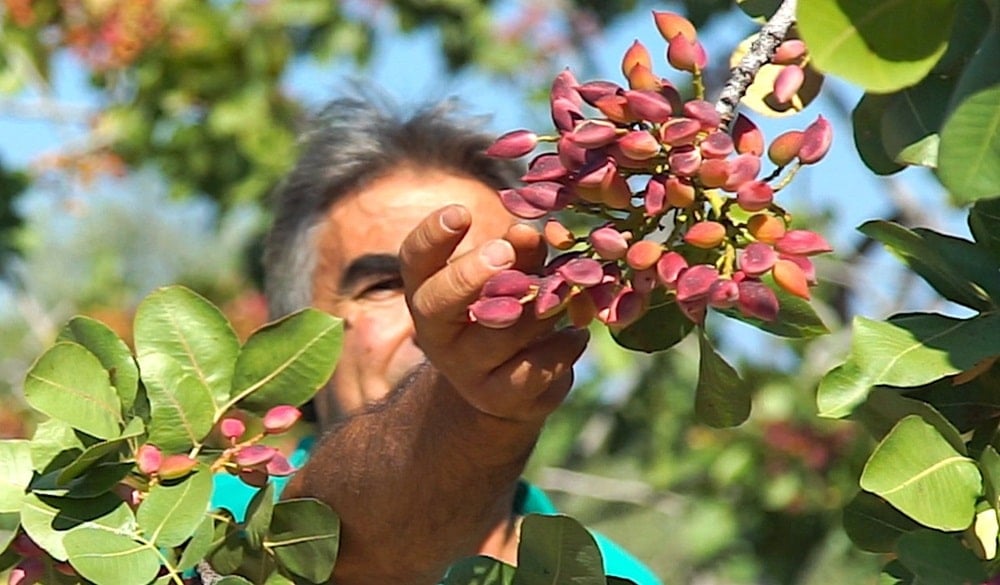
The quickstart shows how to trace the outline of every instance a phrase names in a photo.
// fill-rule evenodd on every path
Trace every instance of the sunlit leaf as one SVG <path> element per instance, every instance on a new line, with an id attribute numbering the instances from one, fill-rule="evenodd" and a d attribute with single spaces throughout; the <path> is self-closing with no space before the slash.
<path id="1" fill-rule="evenodd" d="M 85 446 L 70 424 L 57 419 L 50 419 L 40 423 L 37 427 L 30 443 L 30 447 L 33 466 L 36 471 L 45 472 L 47 467 L 58 457 L 65 458 L 74 458 L 85 449 Z"/>
<path id="2" fill-rule="evenodd" d="M 867 90 L 885 93 L 915 84 L 927 75 L 946 50 L 956 4 L 954 0 L 800 0 L 797 9 L 797 22 L 800 33 L 809 47 L 812 61 L 822 71 L 836 75 Z"/>
<path id="3" fill-rule="evenodd" d="M 82 431 L 99 438 L 106 439 L 118 436 L 121 422 L 121 404 L 117 394 L 109 382 L 108 373 L 97 358 L 85 348 L 75 343 L 61 342 L 54 345 L 39 358 L 28 373 L 24 385 L 25 398 L 32 407 L 47 415 L 65 422 Z"/>
<path id="4" fill-rule="evenodd" d="M 110 532 L 126 533 L 134 526 L 135 518 L 127 504 L 114 494 L 107 493 L 93 499 L 80 499 L 51 497 L 28 494 L 21 502 L 21 518 L 22 526 L 32 539 L 57 560 L 66 560 L 67 556 L 63 543 L 64 536 L 69 532 L 80 527 L 89 527 Z"/>
<path id="5" fill-rule="evenodd" d="M 518 548 L 518 566 L 511 585 L 555 585 L 563 583 L 573 583 L 577 585 L 606 585 L 602 556 L 592 535 L 577 521 L 567 516 L 545 516 L 530 514 L 524 518 L 521 529 L 521 537 Z"/>
<path id="6" fill-rule="evenodd" d="M 865 466 L 860 479 L 861 487 L 880 496 L 902 512 L 923 525 L 945 531 L 963 530 L 972 523 L 976 499 L 982 490 L 982 478 L 974 461 L 958 453 L 934 427 L 913 414 L 901 420 L 877 446 Z"/>
<path id="7" fill-rule="evenodd" d="M 139 376 L 138 368 L 129 348 L 121 338 L 105 324 L 87 316 L 77 316 L 69 321 L 58 336 L 58 341 L 73 341 L 85 347 L 98 358 L 110 375 L 111 382 L 118 392 L 123 407 L 126 411 L 131 408 L 136 396 Z"/>
<path id="8" fill-rule="evenodd" d="M 236 365 L 231 401 L 245 408 L 262 412 L 278 404 L 300 405 L 310 399 L 320 387 L 328 381 L 340 352 L 343 328 L 342 321 L 322 311 L 306 309 L 259 329 L 249 338 L 240 352 Z"/>
<path id="9" fill-rule="evenodd" d="M 287 571 L 316 583 L 326 582 L 332 572 L 339 547 L 340 525 L 339 517 L 327 506 L 318 500 L 308 499 L 297 499 L 279 502 L 274 506 L 270 528 L 264 543 L 265 548 L 273 553 L 278 563 Z"/>
<path id="10" fill-rule="evenodd" d="M 695 410 L 698 420 L 715 427 L 729 427 L 738 425 L 745 421 L 750 414 L 751 404 L 751 397 L 749 389 L 734 368 L 730 365 L 717 353 L 703 330 L 699 330 L 699 345 L 700 351 L 699 374 L 695 397 Z"/>
<path id="11" fill-rule="evenodd" d="M 272 519 L 274 507 L 274 482 L 268 482 L 266 486 L 258 491 L 250 501 L 248 506 L 244 529 L 245 537 L 252 548 L 260 548 L 265 538 Z"/>
<path id="12" fill-rule="evenodd" d="M 208 387 L 176 360 L 163 353 L 150 353 L 141 358 L 142 375 L 151 409 L 151 415 L 148 441 L 169 453 L 177 453 L 189 450 L 192 445 L 199 444 L 212 428 L 215 406 Z"/>
<path id="13" fill-rule="evenodd" d="M 191 377 L 193 382 L 203 386 L 212 400 L 212 415 L 219 410 L 228 397 L 236 358 L 239 351 L 239 343 L 235 333 L 223 314 L 207 300 L 186 288 L 177 285 L 156 290 L 145 298 L 137 309 L 134 327 L 136 354 L 144 380 L 149 359 L 153 355 L 171 357 L 183 373 Z"/>
<path id="14" fill-rule="evenodd" d="M 841 418 L 849 415 L 856 407 L 864 402 L 870 390 L 875 383 L 871 377 L 870 373 L 861 371 L 856 363 L 849 358 L 843 363 L 833 368 L 824 375 L 817 391 L 817 404 L 818 416 L 826 418 Z"/>
<path id="15" fill-rule="evenodd" d="M 214 522 L 210 516 L 204 515 L 201 522 L 191 538 L 185 543 L 182 555 L 177 564 L 177 570 L 184 571 L 193 568 L 201 561 L 205 559 L 212 546 Z"/>
<path id="16" fill-rule="evenodd" d="M 175 483 L 160 483 L 151 488 L 148 495 L 137 510 L 136 519 L 146 539 L 161 547 L 169 547 L 178 546 L 189 538 L 199 526 L 205 514 L 208 510 L 212 492 L 212 473 L 206 467 L 199 467 L 196 472 Z"/>
<path id="17" fill-rule="evenodd" d="M 57 483 L 64 485 L 83 474 L 90 468 L 111 454 L 124 452 L 128 447 L 128 440 L 141 435 L 145 430 L 141 419 L 133 418 L 118 437 L 108 441 L 101 441 L 87 448 L 71 463 L 62 469 L 58 476 Z"/>
<path id="18" fill-rule="evenodd" d="M 962 204 L 1000 195 L 1000 83 L 968 97 L 947 120 L 941 134 L 938 174 L 941 180 L 949 190 L 954 201 Z"/>
<path id="19" fill-rule="evenodd" d="M 160 566 L 160 559 L 155 549 L 149 544 L 143 544 L 123 535 L 87 527 L 82 527 L 66 535 L 64 542 L 70 563 L 83 576 L 98 585 L 145 585 L 155 578 Z"/>
<path id="20" fill-rule="evenodd" d="M 0 442 L 0 513 L 7 513 L 19 511 L 25 491 L 33 476 L 33 469 L 29 442 L 25 440 L 5 440 Z"/>
<path id="21" fill-rule="evenodd" d="M 949 585 L 978 584 L 986 581 L 987 576 L 980 562 L 972 552 L 951 535 L 928 530 L 919 530 L 904 535 L 898 540 L 896 553 L 900 562 L 913 572 L 921 585 Z"/>
<path id="22" fill-rule="evenodd" d="M 979 458 L 979 465 L 984 483 L 984 489 L 986 500 L 994 509 L 1000 512 L 1000 455 L 992 445 L 987 445 L 983 450 Z"/>

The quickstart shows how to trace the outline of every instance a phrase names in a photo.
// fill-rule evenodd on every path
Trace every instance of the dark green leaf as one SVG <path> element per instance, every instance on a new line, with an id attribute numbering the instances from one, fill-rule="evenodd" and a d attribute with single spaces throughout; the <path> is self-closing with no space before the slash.
<path id="1" fill-rule="evenodd" d="M 992 253 L 993 261 L 1000 263 L 1000 197 L 990 199 L 979 199 L 971 208 L 968 218 L 968 224 L 971 232 L 978 245 Z"/>
<path id="2" fill-rule="evenodd" d="M 920 530 L 903 535 L 897 543 L 897 552 L 899 561 L 913 572 L 921 585 L 955 585 L 978 584 L 986 581 L 987 576 L 980 562 L 970 550 L 964 546 L 953 536 L 929 530 Z"/>
<path id="3" fill-rule="evenodd" d="M 129 348 L 117 334 L 104 324 L 92 318 L 84 316 L 77 316 L 70 320 L 59 334 L 58 341 L 73 341 L 85 347 L 97 357 L 110 375 L 111 382 L 117 391 L 123 407 L 126 411 L 131 408 L 136 396 L 139 377 L 138 368 Z"/>
<path id="4" fill-rule="evenodd" d="M 699 375 L 695 398 L 695 412 L 699 421 L 715 427 L 729 427 L 738 425 L 745 421 L 749 415 L 751 407 L 751 397 L 749 389 L 739 375 L 715 350 L 702 328 L 699 332 L 699 344 L 700 352 Z"/>
<path id="5" fill-rule="evenodd" d="M 246 542 L 242 535 L 241 527 L 229 511 L 225 509 L 221 509 L 214 512 L 224 518 L 215 523 L 212 543 L 213 551 L 208 559 L 213 569 L 222 574 L 233 574 L 243 562 Z"/>
<path id="6" fill-rule="evenodd" d="M 730 317 L 749 324 L 771 334 L 788 338 L 808 338 L 828 334 L 829 330 L 818 315 L 810 302 L 789 293 L 775 284 L 772 278 L 767 277 L 763 280 L 774 292 L 779 302 L 779 311 L 777 317 L 772 321 L 766 321 L 744 315 L 737 309 L 729 309 L 720 311 Z"/>
<path id="7" fill-rule="evenodd" d="M 0 551 L 5 551 L 16 536 L 18 532 L 19 522 L 19 514 L 15 512 L 9 513 L 0 513 Z M 10 566 L 6 566 L 1 557 L 0 560 L 0 573 L 10 568 Z"/>
<path id="8" fill-rule="evenodd" d="M 71 463 L 62 470 L 57 479 L 57 484 L 64 485 L 83 474 L 91 467 L 114 453 L 123 454 L 128 448 L 128 440 L 140 435 L 145 431 L 141 419 L 132 419 L 119 437 L 108 441 L 101 441 L 87 448 Z"/>
<path id="9" fill-rule="evenodd" d="M 959 454 L 937 430 L 918 416 L 912 415 L 902 419 L 877 446 L 865 466 L 860 479 L 861 487 L 880 496 L 906 515 L 925 526 L 946 531 L 965 530 L 973 521 L 976 500 L 982 489 L 982 478 L 974 461 Z"/>
<path id="10" fill-rule="evenodd" d="M 208 387 L 176 360 L 162 353 L 151 353 L 140 359 L 142 375 L 151 409 L 151 415 L 148 442 L 153 443 L 167 453 L 178 453 L 187 451 L 194 445 L 199 444 L 211 430 L 214 420 L 215 406 Z"/>
<path id="11" fill-rule="evenodd" d="M 880 498 L 867 492 L 861 491 L 848 503 L 843 512 L 843 526 L 846 533 L 854 544 L 862 550 L 875 553 L 888 553 L 895 551 L 895 543 L 902 534 L 921 528 L 921 526 L 891 506 Z"/>
<path id="12" fill-rule="evenodd" d="M 893 100 L 893 94 L 866 93 L 855 107 L 852 113 L 852 122 L 855 145 L 862 160 L 869 169 L 880 175 L 888 175 L 902 170 L 906 166 L 897 162 L 894 155 L 890 154 L 883 140 L 881 129 L 886 110 Z"/>
<path id="13" fill-rule="evenodd" d="M 885 0 L 878 2 L 867 0 L 800 0 L 797 9 L 797 22 L 800 33 L 810 49 L 811 63 L 819 70 L 837 75 L 870 91 L 885 93 L 913 85 L 925 77 L 945 52 L 955 11 L 956 0 Z"/>
<path id="14" fill-rule="evenodd" d="M 620 345 L 629 349 L 647 352 L 661 351 L 674 346 L 686 337 L 695 326 L 683 313 L 673 298 L 668 299 L 659 289 L 652 294 L 650 308 L 638 321 L 620 330 L 612 332 L 615 341 Z"/>
<path id="15" fill-rule="evenodd" d="M 973 94 L 960 104 L 945 124 L 941 134 L 938 174 L 942 182 L 950 192 L 953 200 L 960 204 L 967 204 L 983 198 L 997 197 L 1000 193 L 1000 83 Z"/>
<path id="16" fill-rule="evenodd" d="M 511 585 L 554 585 L 571 582 L 576 585 L 605 585 L 606 581 L 604 573 L 602 556 L 592 535 L 577 521 L 567 516 L 545 516 L 530 514 L 523 519 L 518 550 L 518 565 Z"/>
<path id="17" fill-rule="evenodd" d="M 140 543 L 124 535 L 88 527 L 82 527 L 67 534 L 64 541 L 69 561 L 80 574 L 97 585 L 145 585 L 155 578 L 160 568 L 160 557 L 151 545 Z"/>
<path id="18" fill-rule="evenodd" d="M 85 450 L 85 445 L 74 431 L 72 426 L 58 419 L 48 419 L 37 426 L 31 441 L 31 453 L 33 466 L 36 471 L 43 472 L 51 471 L 48 467 L 57 457 L 61 459 L 73 459 Z"/>
<path id="19" fill-rule="evenodd" d="M 201 523 L 208 509 L 212 491 L 212 472 L 200 465 L 196 472 L 173 484 L 160 483 L 154 486 L 137 510 L 136 519 L 146 539 L 161 547 L 175 547 L 189 539 Z"/>
<path id="20" fill-rule="evenodd" d="M 318 500 L 308 499 L 285 500 L 275 504 L 270 529 L 264 544 L 265 548 L 273 553 L 280 566 L 287 571 L 315 583 L 326 582 L 332 573 L 339 545 L 340 522 L 338 516 L 327 506 Z"/>
<path id="21" fill-rule="evenodd" d="M 249 581 L 242 577 L 233 575 L 229 575 L 224 577 L 220 580 L 216 582 L 216 585 L 254 585 Z"/>
<path id="22" fill-rule="evenodd" d="M 262 412 L 278 404 L 300 405 L 310 399 L 320 387 L 328 381 L 340 352 L 343 328 L 342 321 L 320 310 L 306 309 L 257 330 L 248 340 L 239 354 L 230 402 L 252 411 Z"/>
<path id="23" fill-rule="evenodd" d="M 986 311 L 997 306 L 1000 295 L 1000 265 L 988 253 L 973 242 L 920 228 L 912 230 L 890 222 L 878 220 L 865 223 L 858 228 L 864 234 L 882 243 L 941 294 L 948 299 L 979 311 Z"/>
<path id="24" fill-rule="evenodd" d="M 903 396 L 896 390 L 877 386 L 870 392 L 864 404 L 855 410 L 851 418 L 860 421 L 875 438 L 880 440 L 888 434 L 898 421 L 910 415 L 920 416 L 924 421 L 934 426 L 956 451 L 963 455 L 968 455 L 965 442 L 954 425 L 930 404 Z"/>
<path id="25" fill-rule="evenodd" d="M 905 396 L 929 403 L 952 423 L 961 434 L 971 431 L 988 421 L 993 420 L 993 427 L 1000 412 L 1000 395 L 995 391 L 1000 385 L 1000 363 L 970 381 L 955 385 L 955 378 L 945 378 L 907 392 Z"/>
<path id="26" fill-rule="evenodd" d="M 134 326 L 135 348 L 142 374 L 145 381 L 149 358 L 154 355 L 170 357 L 176 364 L 182 373 L 191 378 L 190 384 L 198 384 L 212 400 L 211 416 L 219 412 L 229 395 L 234 365 L 239 349 L 238 338 L 223 314 L 209 302 L 189 289 L 178 286 L 160 288 L 146 297 L 137 309 Z"/>
<path id="27" fill-rule="evenodd" d="M 781 4 L 780 0 L 738 0 L 739 7 L 749 16 L 756 18 L 770 18 Z"/>
<path id="28" fill-rule="evenodd" d="M 944 122 L 948 100 L 955 84 L 955 79 L 951 77 L 929 76 L 914 86 L 903 89 L 895 93 L 881 117 L 880 126 L 882 141 L 887 153 L 897 161 L 931 167 L 935 167 L 937 160 L 937 136 Z M 901 156 L 909 149 L 908 156 Z M 924 148 L 913 148 L 918 144 Z"/>
<path id="29" fill-rule="evenodd" d="M 99 464 L 88 469 L 86 474 L 73 480 L 67 485 L 65 490 L 59 493 L 52 492 L 51 495 L 60 495 L 70 498 L 81 498 L 85 499 L 97 497 L 110 491 L 134 469 L 134 464 L 130 462 L 113 462 Z M 36 493 L 44 493 L 41 489 L 31 486 Z"/>
<path id="30" fill-rule="evenodd" d="M 54 345 L 41 356 L 28 373 L 24 385 L 25 398 L 33 408 L 53 418 L 61 420 L 82 431 L 99 438 L 106 439 L 117 437 L 122 423 L 121 404 L 117 394 L 109 382 L 108 373 L 96 357 L 82 346 L 69 342 L 61 342 Z"/>
<path id="31" fill-rule="evenodd" d="M 107 493 L 93 499 L 78 499 L 41 496 L 29 494 L 23 499 L 21 509 L 21 519 L 22 527 L 35 542 L 57 560 L 66 560 L 67 556 L 63 543 L 64 536 L 69 532 L 82 526 L 125 534 L 129 533 L 134 528 L 135 516 L 124 501 L 114 494 Z"/>
<path id="32" fill-rule="evenodd" d="M 942 59 L 942 65 L 951 65 L 960 78 L 949 103 L 949 111 L 953 111 L 970 96 L 1000 82 L 1000 67 L 997 67 L 997 57 L 1000 53 L 1000 8 L 994 0 L 961 3 L 958 17 L 963 20 L 956 28 L 952 43 L 957 45 L 953 61 L 949 63 Z"/>
<path id="33" fill-rule="evenodd" d="M 261 548 L 272 520 L 274 505 L 274 485 L 271 481 L 263 488 L 258 490 L 248 505 L 246 519 L 244 523 L 244 533 L 250 547 L 256 549 Z"/>
<path id="34" fill-rule="evenodd" d="M 477 556 L 464 559 L 452 565 L 442 585 L 511 585 L 515 572 L 515 567 L 493 558 L 482 556 Z"/>
<path id="35" fill-rule="evenodd" d="M 205 559 L 211 549 L 213 538 L 213 529 L 214 525 L 213 520 L 210 516 L 204 515 L 201 522 L 190 539 L 185 544 L 183 552 L 177 564 L 177 570 L 184 571 L 191 569 L 199 562 Z"/>
<path id="36" fill-rule="evenodd" d="M 33 475 L 33 469 L 29 442 L 25 440 L 2 440 L 0 444 L 0 513 L 6 513 L 19 512 L 21 505 L 21 501 Z"/>
<path id="37" fill-rule="evenodd" d="M 1000 513 L 1000 455 L 992 445 L 987 445 L 983 450 L 979 458 L 979 466 L 983 479 L 985 496 L 988 504 Z"/>

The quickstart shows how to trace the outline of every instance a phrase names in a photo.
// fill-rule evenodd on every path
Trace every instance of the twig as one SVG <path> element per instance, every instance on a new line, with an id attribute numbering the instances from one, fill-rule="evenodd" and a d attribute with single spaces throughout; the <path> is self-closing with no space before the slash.
<path id="1" fill-rule="evenodd" d="M 721 91 L 716 104 L 716 109 L 723 119 L 724 124 L 728 124 L 734 117 L 737 106 L 761 67 L 768 63 L 778 45 L 783 41 L 795 19 L 797 0 L 784 0 L 772 17 L 763 27 L 748 52 L 731 72 L 729 79 Z"/>

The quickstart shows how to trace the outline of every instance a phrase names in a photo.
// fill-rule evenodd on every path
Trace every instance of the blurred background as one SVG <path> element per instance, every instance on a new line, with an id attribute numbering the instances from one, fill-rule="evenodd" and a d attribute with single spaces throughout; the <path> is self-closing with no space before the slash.
<path id="1" fill-rule="evenodd" d="M 603 79 L 621 83 L 620 56 L 636 38 L 658 57 L 666 46 L 653 25 L 650 9 L 681 12 L 694 21 L 709 52 L 708 98 L 725 82 L 731 51 L 760 25 L 727 0 L 340 0 L 1 0 L 0 23 L 0 437 L 29 436 L 34 423 L 20 395 L 24 374 L 70 316 L 83 313 L 102 319 L 128 340 L 134 305 L 155 287 L 173 282 L 188 285 L 220 305 L 244 337 L 267 318 L 259 284 L 259 241 L 268 220 L 267 195 L 296 159 L 296 136 L 324 101 L 359 86 L 373 88 L 405 107 L 448 98 L 461 99 L 471 121 L 499 133 L 515 128 L 550 129 L 546 92 L 555 73 L 569 66 L 579 80 Z M 802 128 L 821 114 L 834 122 L 836 137 L 827 161 L 804 170 L 780 197 L 799 223 L 826 234 L 838 252 L 820 262 L 816 305 L 832 333 L 815 340 L 788 342 L 713 314 L 710 327 L 721 351 L 752 383 L 755 407 L 748 423 L 725 431 L 700 425 L 692 417 L 698 348 L 686 342 L 667 352 L 648 356 L 623 349 L 598 328 L 569 403 L 553 417 L 527 473 L 567 512 L 617 540 L 652 566 L 668 585 L 874 583 L 882 559 L 855 551 L 841 529 L 840 508 L 850 499 L 872 442 L 854 423 L 816 418 L 816 382 L 847 353 L 850 319 L 858 313 L 875 319 L 905 309 L 943 310 L 919 281 L 854 230 L 864 219 L 887 218 L 961 235 L 967 230 L 932 174 L 918 169 L 878 178 L 861 163 L 852 140 L 851 111 L 862 92 L 835 79 L 827 79 L 820 97 L 794 117 L 755 118 L 769 139 L 789 128 Z M 688 92 L 687 80 L 660 62 L 657 72 Z"/>

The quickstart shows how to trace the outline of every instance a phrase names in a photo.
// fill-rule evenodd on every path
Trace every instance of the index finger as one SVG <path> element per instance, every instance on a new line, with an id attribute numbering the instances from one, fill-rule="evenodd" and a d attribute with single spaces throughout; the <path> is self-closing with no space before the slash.
<path id="1" fill-rule="evenodd" d="M 401 245 L 399 253 L 401 268 L 401 276 L 407 288 L 408 294 L 412 294 L 412 288 L 425 280 L 444 267 L 471 225 L 471 215 L 467 209 L 459 205 L 449 205 L 433 212 L 421 221 L 406 237 Z"/>

